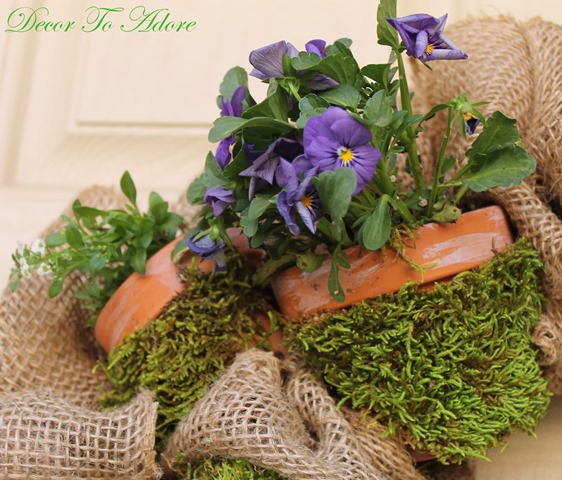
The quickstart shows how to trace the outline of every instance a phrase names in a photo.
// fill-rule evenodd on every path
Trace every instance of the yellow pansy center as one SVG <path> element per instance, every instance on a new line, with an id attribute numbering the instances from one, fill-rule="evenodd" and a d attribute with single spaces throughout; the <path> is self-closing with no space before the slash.
<path id="1" fill-rule="evenodd" d="M 430 55 L 432 52 L 434 48 L 435 47 L 431 44 L 428 44 L 425 51 L 426 55 Z"/>
<path id="2" fill-rule="evenodd" d="M 310 209 L 312 208 L 313 200 L 311 196 L 306 195 L 302 197 L 301 202 L 305 208 Z"/>
<path id="3" fill-rule="evenodd" d="M 344 165 L 348 165 L 354 158 L 354 156 L 353 152 L 350 148 L 344 147 L 340 147 L 337 152 L 339 157 Z"/>
<path id="4" fill-rule="evenodd" d="M 473 119 L 473 115 L 471 113 L 467 112 L 464 113 L 464 118 L 467 122 Z"/>

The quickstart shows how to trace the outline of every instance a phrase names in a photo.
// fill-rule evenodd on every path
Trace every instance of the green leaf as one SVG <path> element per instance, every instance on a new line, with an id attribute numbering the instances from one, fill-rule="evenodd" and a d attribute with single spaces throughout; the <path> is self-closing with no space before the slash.
<path id="1" fill-rule="evenodd" d="M 244 68 L 238 67 L 234 67 L 227 71 L 219 88 L 220 94 L 229 100 L 231 98 L 234 92 L 239 86 L 244 86 L 247 90 L 248 82 L 248 78 L 247 73 Z"/>
<path id="2" fill-rule="evenodd" d="M 60 232 L 55 232 L 53 233 L 48 235 L 45 239 L 45 243 L 48 248 L 50 248 L 57 247 L 66 243 L 66 238 L 64 234 Z"/>
<path id="3" fill-rule="evenodd" d="M 461 216 L 462 212 L 458 207 L 449 204 L 445 206 L 442 210 L 436 213 L 432 216 L 431 221 L 441 223 L 443 222 L 446 223 L 452 222 L 457 219 Z"/>
<path id="4" fill-rule="evenodd" d="M 364 80 L 360 73 L 360 70 L 356 60 L 353 57 L 351 53 L 347 55 L 340 53 L 335 53 L 337 54 L 327 56 L 317 65 L 309 69 L 311 70 L 322 73 L 333 79 L 341 85 L 346 85 L 358 87 L 364 83 Z"/>
<path id="5" fill-rule="evenodd" d="M 303 129 L 310 118 L 321 115 L 323 111 L 330 107 L 330 103 L 324 99 L 314 94 L 309 94 L 300 100 L 299 104 L 300 114 L 299 118 L 296 123 L 297 127 Z"/>
<path id="6" fill-rule="evenodd" d="M 381 45 L 386 45 L 394 48 L 398 48 L 399 44 L 398 34 L 394 28 L 387 22 L 386 18 L 397 18 L 397 0 L 381 0 L 378 7 L 377 14 L 377 31 L 378 43 Z"/>
<path id="7" fill-rule="evenodd" d="M 225 186 L 228 182 L 224 177 L 223 172 L 217 162 L 213 154 L 209 152 L 206 159 L 205 164 L 203 178 L 203 184 L 208 188 L 215 186 Z"/>
<path id="8" fill-rule="evenodd" d="M 73 205 L 73 210 L 74 214 L 77 218 L 81 218 L 93 220 L 100 216 L 104 216 L 106 212 L 92 207 L 80 205 L 76 204 L 77 205 Z"/>
<path id="9" fill-rule="evenodd" d="M 248 211 L 248 219 L 253 220 L 258 220 L 261 216 L 273 202 L 272 201 L 272 196 L 261 195 L 257 195 L 251 202 Z"/>
<path id="10" fill-rule="evenodd" d="M 339 302 L 343 302 L 345 299 L 345 294 L 339 280 L 339 268 L 342 267 L 348 269 L 350 266 L 347 254 L 342 250 L 342 246 L 338 244 L 332 255 L 331 269 L 328 281 L 328 288 L 333 299 Z"/>
<path id="11" fill-rule="evenodd" d="M 240 225 L 242 228 L 244 233 L 247 237 L 251 238 L 255 235 L 258 230 L 258 226 L 259 226 L 257 218 L 251 219 L 248 215 L 248 209 L 241 212 L 240 219 Z"/>
<path id="12" fill-rule="evenodd" d="M 125 196 L 130 200 L 132 204 L 136 206 L 136 202 L 137 192 L 135 185 L 128 171 L 125 171 L 122 176 L 120 182 L 120 187 Z"/>
<path id="13" fill-rule="evenodd" d="M 49 298 L 53 298 L 57 296 L 61 291 L 63 287 L 64 283 L 64 277 L 62 278 L 55 278 L 49 288 L 48 293 Z"/>
<path id="14" fill-rule="evenodd" d="M 354 193 L 357 187 L 357 178 L 355 173 L 351 168 L 343 167 L 321 173 L 318 178 L 313 180 L 316 188 L 318 192 L 322 210 L 331 216 L 333 220 L 344 217 L 348 210 L 351 201 L 351 197 Z"/>
<path id="15" fill-rule="evenodd" d="M 370 250 L 377 250 L 384 246 L 390 236 L 391 226 L 391 217 L 388 203 L 390 198 L 388 195 L 383 195 L 378 202 L 373 212 L 365 221 L 362 227 L 361 238 L 361 245 Z"/>
<path id="16" fill-rule="evenodd" d="M 223 172 L 224 176 L 227 180 L 237 182 L 240 172 L 248 168 L 250 165 L 247 159 L 246 148 L 241 148 L 234 158 L 225 168 Z"/>
<path id="17" fill-rule="evenodd" d="M 536 160 L 526 152 L 526 150 L 519 146 L 510 144 L 491 147 L 485 154 L 479 154 L 474 157 L 468 173 L 461 182 L 475 192 L 482 192 L 494 187 L 508 187 L 515 184 L 519 184 L 536 169 Z"/>
<path id="18" fill-rule="evenodd" d="M 175 263 L 179 263 L 179 262 L 183 256 L 189 249 L 186 243 L 186 242 L 189 237 L 186 235 L 180 240 L 176 242 L 172 251 L 172 261 Z"/>
<path id="19" fill-rule="evenodd" d="M 316 53 L 300 52 L 298 56 L 291 59 L 291 64 L 294 69 L 298 71 L 307 70 L 319 64 L 323 59 L 318 55 Z"/>
<path id="20" fill-rule="evenodd" d="M 357 108 L 361 100 L 361 94 L 357 89 L 349 85 L 344 84 L 321 93 L 320 97 L 332 104 L 344 107 L 348 107 L 354 110 Z"/>
<path id="21" fill-rule="evenodd" d="M 281 136 L 290 132 L 293 128 L 288 122 L 266 117 L 256 117 L 248 119 L 226 116 L 215 119 L 214 125 L 210 130 L 208 140 L 213 143 L 217 142 L 234 134 L 241 130 L 251 128 L 258 129 L 267 134 L 273 134 Z"/>
<path id="22" fill-rule="evenodd" d="M 203 180 L 203 175 L 201 175 L 193 180 L 190 184 L 187 190 L 187 199 L 189 203 L 193 205 L 203 203 L 203 199 L 207 188 Z"/>
<path id="23" fill-rule="evenodd" d="M 81 248 L 84 244 L 81 234 L 77 227 L 73 224 L 68 224 L 65 229 L 65 233 L 66 241 L 71 248 L 77 249 Z"/>
<path id="24" fill-rule="evenodd" d="M 505 116 L 501 111 L 495 111 L 487 120 L 482 131 L 465 155 L 472 159 L 480 154 L 484 154 L 493 146 L 505 144 L 514 144 L 519 142 L 520 138 L 515 119 Z"/>
<path id="25" fill-rule="evenodd" d="M 265 117 L 279 120 L 284 122 L 287 121 L 288 115 L 288 101 L 286 96 L 282 89 L 276 81 L 274 84 L 272 79 L 272 87 L 268 93 L 268 96 L 260 103 L 248 109 L 243 113 L 243 117 L 246 119 L 261 117 Z"/>
<path id="26" fill-rule="evenodd" d="M 364 111 L 364 115 L 371 125 L 379 127 L 386 127 L 392 123 L 394 112 L 392 107 L 393 105 L 393 100 L 391 97 L 387 96 L 385 90 L 380 90 L 373 95 L 366 103 Z"/>
<path id="27" fill-rule="evenodd" d="M 134 271 L 139 273 L 144 274 L 146 270 L 146 265 L 147 253 L 146 249 L 142 248 L 137 248 L 139 249 L 135 249 L 133 256 L 130 260 L 130 264 Z"/>
<path id="28" fill-rule="evenodd" d="M 307 253 L 303 254 L 297 255 L 297 263 L 298 268 L 305 272 L 310 273 L 316 271 L 321 265 L 326 256 L 324 255 L 319 255 L 312 253 Z"/>
<path id="29" fill-rule="evenodd" d="M 256 285 L 263 285 L 267 283 L 271 277 L 272 277 L 278 272 L 286 268 L 295 262 L 295 254 L 286 254 L 277 259 L 270 259 L 263 264 L 259 269 L 254 277 L 254 281 Z"/>
<path id="30" fill-rule="evenodd" d="M 386 85 L 388 82 L 388 75 L 390 70 L 391 64 L 369 64 L 362 68 L 360 71 L 361 74 L 369 78 L 382 85 Z"/>
<path id="31" fill-rule="evenodd" d="M 155 192 L 151 192 L 149 196 L 149 212 L 153 215 L 154 219 L 157 224 L 161 224 L 166 218 L 168 210 L 168 202 L 164 201 L 160 195 Z"/>

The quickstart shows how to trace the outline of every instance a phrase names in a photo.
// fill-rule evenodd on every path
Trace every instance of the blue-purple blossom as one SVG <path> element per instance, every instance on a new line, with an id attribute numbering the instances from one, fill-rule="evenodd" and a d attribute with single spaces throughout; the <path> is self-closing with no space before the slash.
<path id="1" fill-rule="evenodd" d="M 267 150 L 255 159 L 250 167 L 242 171 L 239 175 L 251 178 L 249 188 L 249 199 L 252 199 L 256 191 L 264 181 L 272 186 L 275 176 L 276 170 L 282 157 L 291 160 L 294 156 L 302 154 L 303 148 L 299 142 L 288 138 L 281 138 L 274 141 L 267 149 Z"/>
<path id="2" fill-rule="evenodd" d="M 319 116 L 314 117 L 309 120 L 304 129 L 304 143 L 305 155 L 311 162 L 312 166 L 317 168 L 319 173 L 343 167 L 352 168 L 357 177 L 357 187 L 355 194 L 359 193 L 372 178 L 381 156 L 380 152 L 371 145 L 372 135 L 369 129 L 351 116 L 346 110 L 338 107 L 330 107 Z"/>
<path id="3" fill-rule="evenodd" d="M 213 211 L 213 215 L 216 217 L 220 216 L 226 208 L 235 202 L 234 190 L 230 189 L 226 189 L 222 187 L 218 186 L 219 187 L 212 187 L 208 188 L 204 195 L 204 201 L 211 206 Z"/>
<path id="4" fill-rule="evenodd" d="M 316 174 L 316 169 L 307 171 L 303 179 L 299 181 L 299 176 L 293 165 L 282 158 L 278 169 L 279 173 L 278 177 L 281 182 L 280 186 L 286 188 L 277 195 L 277 206 L 288 227 L 292 235 L 300 235 L 300 229 L 297 223 L 297 213 L 305 225 L 312 233 L 316 233 L 316 224 L 320 217 L 320 211 L 318 194 L 311 183 L 312 179 Z"/>
<path id="5" fill-rule="evenodd" d="M 468 135 L 473 135 L 476 129 L 480 123 L 481 119 L 472 115 L 471 113 L 467 112 L 464 115 L 464 120 L 465 130 Z"/>
<path id="6" fill-rule="evenodd" d="M 406 48 L 407 54 L 417 58 L 424 62 L 435 60 L 450 60 L 465 59 L 469 56 L 451 42 L 443 33 L 443 31 L 447 18 L 447 13 L 439 18 L 426 14 L 416 14 L 398 18 L 388 18 L 386 19 L 398 32 Z"/>
<path id="7" fill-rule="evenodd" d="M 186 240 L 186 244 L 191 252 L 200 256 L 202 260 L 211 259 L 213 260 L 213 272 L 220 272 L 226 270 L 226 259 L 224 253 L 224 247 L 225 245 L 222 239 L 212 240 L 208 234 L 194 241 L 195 236 L 192 237 Z"/>
<path id="8" fill-rule="evenodd" d="M 239 117 L 241 116 L 246 92 L 244 86 L 239 86 L 234 91 L 230 100 L 226 100 L 223 95 L 221 98 L 221 116 L 226 116 Z M 230 148 L 235 142 L 234 136 L 229 136 L 221 141 L 218 146 L 215 155 L 215 157 L 221 169 L 224 169 L 230 161 L 232 157 L 230 150 Z"/>
<path id="9" fill-rule="evenodd" d="M 249 74 L 261 80 L 266 80 L 272 78 L 277 78 L 285 76 L 283 61 L 284 54 L 292 58 L 297 57 L 300 53 L 292 44 L 285 41 L 280 41 L 254 50 L 250 53 L 249 60 L 254 68 Z M 332 79 L 323 74 L 319 74 L 303 83 L 310 89 L 320 91 L 335 87 L 339 84 Z M 317 39 L 307 43 L 307 51 L 310 49 L 321 56 L 320 51 L 321 44 L 322 40 Z"/>
<path id="10" fill-rule="evenodd" d="M 325 58 L 326 56 L 325 49 L 326 45 L 326 41 L 325 41 L 321 39 L 315 39 L 310 41 L 305 44 L 305 50 L 309 53 L 314 53 L 321 57 L 321 58 Z"/>

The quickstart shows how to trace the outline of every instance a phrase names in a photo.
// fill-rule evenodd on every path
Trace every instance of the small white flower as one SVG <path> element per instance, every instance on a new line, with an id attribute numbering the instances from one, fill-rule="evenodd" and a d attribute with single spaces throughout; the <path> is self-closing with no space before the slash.
<path id="1" fill-rule="evenodd" d="M 398 178 L 394 175 L 391 175 L 390 177 L 390 181 L 393 183 L 395 183 L 397 179 Z"/>
<path id="2" fill-rule="evenodd" d="M 44 240 L 40 238 L 36 239 L 36 241 L 35 239 L 30 248 L 31 252 L 35 253 L 39 253 L 42 256 L 44 256 L 46 252 L 46 245 Z"/>
<path id="3" fill-rule="evenodd" d="M 43 276 L 51 275 L 52 271 L 48 264 L 43 262 L 40 265 L 36 270 L 38 275 Z"/>
<path id="4" fill-rule="evenodd" d="M 428 203 L 427 199 L 420 197 L 418 201 L 418 205 L 423 208 L 424 206 L 425 208 L 428 204 Z"/>
<path id="5" fill-rule="evenodd" d="M 29 265 L 25 259 L 21 259 L 20 264 L 20 272 L 22 276 L 26 278 L 30 278 L 32 275 L 32 273 Z"/>
<path id="6" fill-rule="evenodd" d="M 17 255 L 20 257 L 24 257 L 25 245 L 22 241 L 18 240 L 17 243 L 18 247 L 17 248 Z"/>

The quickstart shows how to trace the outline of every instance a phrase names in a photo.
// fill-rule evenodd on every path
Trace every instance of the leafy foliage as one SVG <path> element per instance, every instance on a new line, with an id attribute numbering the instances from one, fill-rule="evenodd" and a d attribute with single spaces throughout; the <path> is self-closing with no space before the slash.
<path id="1" fill-rule="evenodd" d="M 12 289 L 16 288 L 23 276 L 29 276 L 34 271 L 51 278 L 49 297 L 56 297 L 63 288 L 65 280 L 71 272 L 77 271 L 85 276 L 80 287 L 74 294 L 82 301 L 84 306 L 91 314 L 89 321 L 93 323 L 102 308 L 122 282 L 134 272 L 144 273 L 147 258 L 174 239 L 183 220 L 180 216 L 168 210 L 168 203 L 157 193 L 152 192 L 149 197 L 149 206 L 146 213 L 141 213 L 136 203 L 137 191 L 129 172 L 125 172 L 120 181 L 121 188 L 129 203 L 122 209 L 102 210 L 83 205 L 77 199 L 72 206 L 73 216 L 62 216 L 65 223 L 62 229 L 47 236 L 43 241 L 39 240 L 30 246 L 22 246 L 13 254 L 14 266 L 11 273 Z"/>

